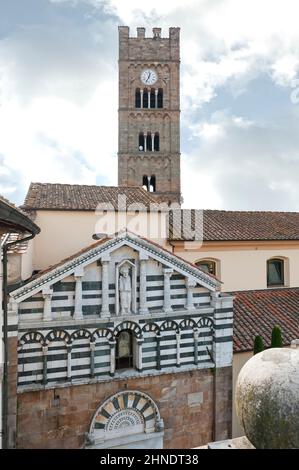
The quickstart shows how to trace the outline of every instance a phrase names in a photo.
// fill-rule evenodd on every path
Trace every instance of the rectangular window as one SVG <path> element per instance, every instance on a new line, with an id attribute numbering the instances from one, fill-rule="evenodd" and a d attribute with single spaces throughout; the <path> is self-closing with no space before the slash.
<path id="1" fill-rule="evenodd" d="M 267 285 L 270 286 L 283 286 L 284 284 L 284 260 L 274 259 L 273 260 L 269 260 L 267 263 Z"/>

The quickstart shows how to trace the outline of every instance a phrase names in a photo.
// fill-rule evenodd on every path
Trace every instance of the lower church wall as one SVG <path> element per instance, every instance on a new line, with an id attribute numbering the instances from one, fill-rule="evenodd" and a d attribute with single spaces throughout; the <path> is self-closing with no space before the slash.
<path id="1" fill-rule="evenodd" d="M 97 409 L 106 399 L 119 392 L 129 390 L 137 390 L 148 394 L 155 402 L 159 409 L 161 417 L 164 421 L 164 448 L 190 448 L 202 445 L 213 440 L 215 434 L 214 425 L 214 383 L 215 375 L 212 369 L 197 370 L 156 375 L 134 378 L 127 378 L 91 384 L 67 386 L 41 390 L 18 393 L 17 432 L 17 448 L 82 448 L 85 444 L 85 435 L 88 431 L 93 417 Z M 223 423 L 223 411 L 231 407 L 231 397 L 229 393 L 223 393 L 220 388 L 217 397 L 217 404 L 221 417 L 221 430 L 224 437 L 230 433 L 231 419 L 228 414 L 227 423 Z M 222 383 L 222 377 L 231 377 L 231 367 L 218 369 L 216 383 Z"/>

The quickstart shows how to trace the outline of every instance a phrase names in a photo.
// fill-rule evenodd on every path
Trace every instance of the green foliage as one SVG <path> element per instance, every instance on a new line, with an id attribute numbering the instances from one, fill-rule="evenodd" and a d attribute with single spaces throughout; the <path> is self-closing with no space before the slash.
<path id="1" fill-rule="evenodd" d="M 272 329 L 271 344 L 270 348 L 278 347 L 282 347 L 282 338 L 281 331 L 279 327 L 280 326 L 274 326 L 273 331 Z"/>
<path id="2" fill-rule="evenodd" d="M 259 335 L 257 335 L 254 340 L 254 355 L 258 353 L 263 351 L 264 350 L 264 346 L 262 337 Z"/>

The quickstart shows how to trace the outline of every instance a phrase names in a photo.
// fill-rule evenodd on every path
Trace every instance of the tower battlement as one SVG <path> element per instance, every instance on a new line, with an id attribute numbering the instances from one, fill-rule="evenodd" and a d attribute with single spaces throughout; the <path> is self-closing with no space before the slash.
<path id="1" fill-rule="evenodd" d="M 158 27 L 152 28 L 152 37 L 146 37 L 146 28 L 142 27 L 137 27 L 137 36 L 130 37 L 130 30 L 128 26 L 119 26 L 119 60 L 139 60 L 140 56 L 147 59 L 160 61 L 164 60 L 175 60 L 179 59 L 180 27 L 169 27 L 169 37 L 161 37 L 162 29 Z"/>

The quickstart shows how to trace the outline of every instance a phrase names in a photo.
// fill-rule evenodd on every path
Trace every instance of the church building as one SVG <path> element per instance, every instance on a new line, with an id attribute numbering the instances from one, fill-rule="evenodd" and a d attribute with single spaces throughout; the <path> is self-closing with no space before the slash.
<path id="1" fill-rule="evenodd" d="M 128 26 L 119 28 L 119 118 L 118 187 L 105 187 L 32 183 L 22 207 L 41 229 L 41 233 L 28 245 L 20 267 L 22 274 L 11 290 L 9 306 L 9 376 L 10 398 L 8 413 L 10 447 L 25 448 L 96 448 L 100 449 L 125 448 L 191 448 L 231 437 L 232 405 L 232 355 L 233 295 L 221 293 L 221 282 L 216 275 L 175 253 L 169 237 L 162 232 L 169 227 L 166 208 L 172 203 L 180 207 L 181 199 L 180 174 L 180 131 L 179 76 L 180 54 L 179 28 L 169 28 L 169 37 L 161 37 L 161 28 L 153 28 L 152 37 L 145 37 L 145 28 L 137 28 L 137 37 L 130 37 Z M 152 223 L 162 228 L 161 236 L 149 236 L 148 225 Z M 121 219 L 124 214 L 125 222 L 115 230 L 110 229 L 110 220 Z"/>

